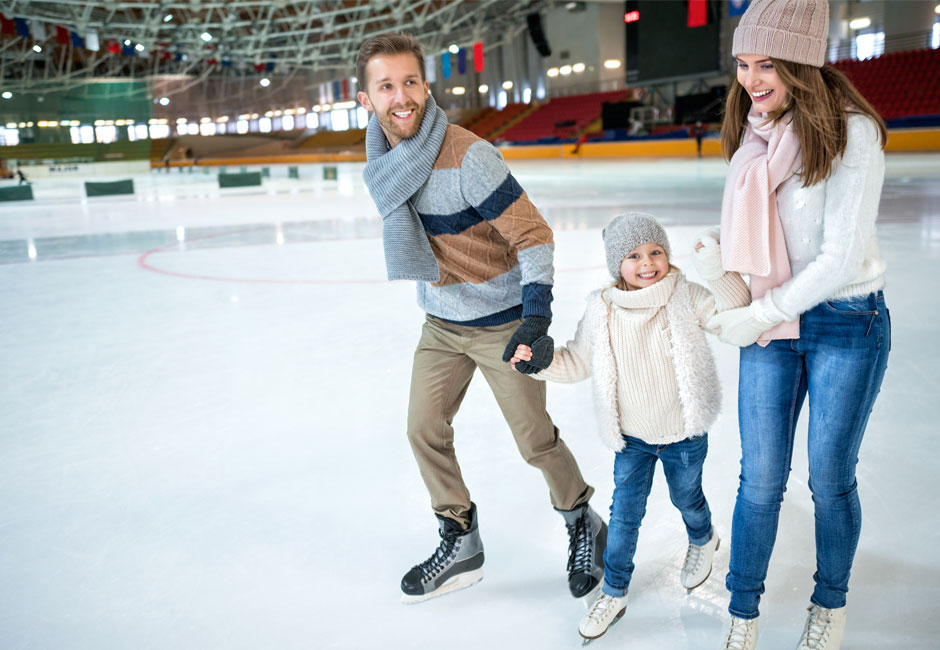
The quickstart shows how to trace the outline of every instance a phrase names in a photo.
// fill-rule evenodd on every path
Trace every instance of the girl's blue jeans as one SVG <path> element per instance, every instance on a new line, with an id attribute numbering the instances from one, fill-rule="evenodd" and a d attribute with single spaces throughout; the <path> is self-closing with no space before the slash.
<path id="1" fill-rule="evenodd" d="M 636 550 L 639 528 L 645 513 L 657 459 L 662 461 L 672 503 L 680 510 L 690 542 L 699 545 L 705 544 L 711 537 L 711 514 L 702 489 L 702 470 L 707 451 L 707 434 L 666 445 L 651 445 L 635 437 L 625 436 L 626 448 L 616 454 L 614 466 L 614 489 L 611 507 L 606 550 L 604 554 L 605 572 L 603 591 L 611 596 L 620 597 L 626 595 L 634 568 L 633 558 Z"/>
<path id="2" fill-rule="evenodd" d="M 881 291 L 868 296 L 822 303 L 801 316 L 799 339 L 773 341 L 765 348 L 755 344 L 741 349 L 739 379 L 739 422 L 742 450 L 740 482 L 733 516 L 730 565 L 725 585 L 731 593 L 729 610 L 734 617 L 755 618 L 777 532 L 779 513 L 790 470 L 796 424 L 805 397 L 809 398 L 808 446 L 809 484 L 815 508 L 816 574 L 811 602 L 826 609 L 845 606 L 850 573 L 860 533 L 861 511 L 857 492 L 856 469 L 860 444 L 886 369 L 890 345 L 890 319 Z M 807 540 L 790 540 L 808 548 Z"/>

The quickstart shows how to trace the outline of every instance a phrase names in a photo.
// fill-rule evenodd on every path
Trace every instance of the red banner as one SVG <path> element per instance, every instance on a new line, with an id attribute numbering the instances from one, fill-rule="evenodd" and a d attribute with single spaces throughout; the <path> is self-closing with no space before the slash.
<path id="1" fill-rule="evenodd" d="M 484 57 L 483 42 L 475 42 L 473 45 L 473 59 L 475 72 L 479 73 L 484 70 Z"/>
<path id="2" fill-rule="evenodd" d="M 70 39 L 69 31 L 64 27 L 60 26 L 56 26 L 56 39 L 57 43 L 61 45 L 65 45 L 69 43 Z"/>
<path id="3" fill-rule="evenodd" d="M 707 0 L 688 0 L 687 26 L 691 28 L 708 25 L 708 9 Z"/>

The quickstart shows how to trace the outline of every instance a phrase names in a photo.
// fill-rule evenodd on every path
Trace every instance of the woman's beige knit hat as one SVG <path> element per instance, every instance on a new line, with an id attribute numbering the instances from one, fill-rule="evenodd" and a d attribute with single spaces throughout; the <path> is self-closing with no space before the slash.
<path id="1" fill-rule="evenodd" d="M 825 63 L 826 47 L 829 22 L 829 11 L 828 0 L 752 0 L 734 32 L 732 50 L 732 56 L 743 54 L 754 54 L 819 67 Z"/>

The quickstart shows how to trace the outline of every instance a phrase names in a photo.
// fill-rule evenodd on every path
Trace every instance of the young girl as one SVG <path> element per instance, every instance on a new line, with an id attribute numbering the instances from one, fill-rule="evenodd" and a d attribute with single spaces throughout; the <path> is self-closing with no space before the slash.
<path id="1" fill-rule="evenodd" d="M 598 638 L 625 610 L 627 593 L 634 568 L 633 558 L 657 459 L 662 461 L 672 503 L 680 510 L 690 542 L 679 581 L 689 590 L 698 586 L 708 577 L 719 539 L 712 526 L 710 511 L 702 490 L 702 469 L 707 450 L 707 431 L 720 409 L 720 391 L 715 365 L 703 333 L 704 324 L 720 310 L 749 304 L 749 291 L 738 273 L 725 273 L 720 267 L 709 277 L 714 296 L 698 284 L 687 282 L 682 273 L 669 263 L 670 247 L 665 231 L 651 215 L 631 212 L 614 218 L 603 232 L 608 267 L 616 284 L 592 293 L 573 340 L 556 350 L 551 365 L 533 377 L 562 382 L 578 382 L 592 374 L 601 438 L 614 452 L 614 490 L 604 559 L 605 569 L 603 589 L 578 627 L 584 639 Z M 705 237 L 705 245 L 695 256 L 716 259 L 717 242 Z M 531 357 L 528 346 L 518 346 L 513 362 Z"/>
<path id="2" fill-rule="evenodd" d="M 738 402 L 742 453 L 740 483 L 733 517 L 729 574 L 731 627 L 722 647 L 731 650 L 752 650 L 756 646 L 758 606 L 776 537 L 779 512 L 788 477 L 797 419 L 805 398 L 810 402 L 808 441 L 809 483 L 815 510 L 816 581 L 798 649 L 838 649 L 842 641 L 849 576 L 860 533 L 861 515 L 855 473 L 860 444 L 885 372 L 890 344 L 890 322 L 883 295 L 885 265 L 874 232 L 884 172 L 885 126 L 876 112 L 841 73 L 825 64 L 829 5 L 823 0 L 752 0 L 734 33 L 732 51 L 738 71 L 729 93 L 722 133 L 722 149 L 730 164 L 722 213 L 721 237 L 724 268 L 751 274 L 752 305 L 722 313 L 711 323 L 721 328 L 721 339 L 741 347 Z M 795 541 L 808 550 L 814 547 L 809 539 Z"/>

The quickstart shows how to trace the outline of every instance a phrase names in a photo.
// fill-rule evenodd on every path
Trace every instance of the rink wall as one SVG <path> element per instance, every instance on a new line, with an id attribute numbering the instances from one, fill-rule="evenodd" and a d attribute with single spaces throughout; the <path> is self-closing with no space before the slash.
<path id="1" fill-rule="evenodd" d="M 104 162 L 82 163 L 73 163 L 34 165 L 22 168 L 30 181 L 40 179 L 64 177 L 91 177 L 122 176 L 148 173 L 151 166 L 148 160 L 140 161 Z"/>
<path id="2" fill-rule="evenodd" d="M 531 145 L 525 146 L 500 146 L 500 151 L 505 159 L 563 159 L 567 158 L 606 159 L 641 157 L 691 157 L 697 155 L 696 142 L 691 138 L 668 140 L 639 140 L 619 142 L 603 142 L 585 143 L 578 147 L 572 144 Z M 292 163 L 344 162 L 361 162 L 366 160 L 364 152 L 318 153 L 307 152 L 275 155 L 214 158 L 199 158 L 198 166 L 223 166 Z M 886 151 L 925 152 L 940 152 L 940 128 L 889 129 Z M 708 138 L 702 142 L 702 156 L 720 156 L 720 141 L 716 138 Z M 168 166 L 192 166 L 192 161 L 171 161 Z M 165 163 L 151 162 L 152 167 L 162 167 Z"/>

